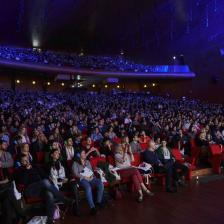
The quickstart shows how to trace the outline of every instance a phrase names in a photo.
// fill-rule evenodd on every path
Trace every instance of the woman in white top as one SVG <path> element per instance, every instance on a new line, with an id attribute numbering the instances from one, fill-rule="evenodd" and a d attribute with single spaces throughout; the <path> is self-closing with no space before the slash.
<path id="1" fill-rule="evenodd" d="M 49 178 L 53 183 L 58 190 L 67 191 L 71 191 L 73 195 L 75 200 L 75 204 L 74 211 L 73 211 L 75 215 L 79 215 L 79 196 L 78 189 L 76 181 L 72 178 L 70 178 L 66 171 L 66 169 L 62 164 L 60 161 L 60 151 L 57 149 L 53 149 L 50 153 L 50 161 L 48 165 L 49 174 Z"/>
<path id="2" fill-rule="evenodd" d="M 28 135 L 27 134 L 27 129 L 23 126 L 21 127 L 20 128 L 20 129 L 18 133 L 19 136 L 21 136 L 21 140 L 23 144 L 24 143 L 30 144 L 30 140 Z"/>
<path id="3" fill-rule="evenodd" d="M 73 160 L 75 155 L 75 151 L 73 146 L 73 142 L 72 138 L 68 138 L 66 142 L 65 140 L 65 146 L 66 160 L 69 161 Z"/>

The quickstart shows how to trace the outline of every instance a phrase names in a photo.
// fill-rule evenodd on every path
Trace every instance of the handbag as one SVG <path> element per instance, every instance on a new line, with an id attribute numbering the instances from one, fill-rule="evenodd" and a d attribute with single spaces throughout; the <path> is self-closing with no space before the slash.
<path id="1" fill-rule="evenodd" d="M 60 219 L 60 210 L 58 206 L 59 205 L 55 205 L 54 216 L 53 214 L 53 219 L 56 220 Z"/>
<path id="2" fill-rule="evenodd" d="M 14 197 L 15 195 L 16 200 L 21 200 L 22 196 L 20 192 L 19 193 L 16 187 L 15 181 L 11 182 L 13 183 Z"/>
<path id="3" fill-rule="evenodd" d="M 121 179 L 121 178 L 117 171 L 117 168 L 112 166 L 113 165 L 109 165 L 109 172 L 115 176 L 116 180 L 116 181 L 120 181 Z"/>
<path id="4" fill-rule="evenodd" d="M 35 216 L 26 224 L 46 224 L 47 220 L 47 216 Z"/>
<path id="5" fill-rule="evenodd" d="M 99 175 L 102 182 L 104 183 L 108 182 L 107 181 L 105 177 L 105 174 L 103 170 L 99 168 L 97 168 L 96 171 Z"/>
<path id="6" fill-rule="evenodd" d="M 151 164 L 145 162 L 141 163 L 138 167 L 135 168 L 138 168 L 140 172 L 140 173 L 145 174 L 149 174 L 149 175 L 153 173 L 153 168 Z"/>

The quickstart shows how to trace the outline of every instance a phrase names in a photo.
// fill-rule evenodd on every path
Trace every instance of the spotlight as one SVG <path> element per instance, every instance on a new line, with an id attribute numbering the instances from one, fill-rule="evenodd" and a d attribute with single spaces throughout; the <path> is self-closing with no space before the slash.
<path id="1" fill-rule="evenodd" d="M 81 47 L 81 50 L 79 54 L 80 57 L 84 56 L 84 51 Z"/>
<path id="2" fill-rule="evenodd" d="M 120 85 L 117 85 L 117 88 L 120 88 Z"/>
<path id="3" fill-rule="evenodd" d="M 81 78 L 81 76 L 79 75 L 77 75 L 77 80 L 80 80 Z"/>
<path id="4" fill-rule="evenodd" d="M 39 46 L 40 45 L 38 40 L 37 39 L 33 39 L 32 43 L 33 47 L 34 48 L 38 48 Z"/>
<path id="5" fill-rule="evenodd" d="M 173 56 L 173 60 L 177 59 L 176 58 L 176 56 Z"/>
<path id="6" fill-rule="evenodd" d="M 108 88 L 108 85 L 105 85 L 105 88 Z"/>
<path id="7" fill-rule="evenodd" d="M 65 85 L 62 81 L 61 86 L 65 86 Z"/>
<path id="8" fill-rule="evenodd" d="M 78 83 L 78 88 L 82 87 L 83 85 L 84 84 Z"/>
<path id="9" fill-rule="evenodd" d="M 20 84 L 20 80 L 16 80 L 16 83 L 19 84 Z"/>
<path id="10" fill-rule="evenodd" d="M 145 83 L 144 88 L 147 88 L 147 85 Z"/>
<path id="11" fill-rule="evenodd" d="M 92 87 L 95 88 L 95 84 L 93 84 Z"/>
<path id="12" fill-rule="evenodd" d="M 75 85 L 70 86 L 73 88 L 75 88 Z"/>
<path id="13" fill-rule="evenodd" d="M 155 87 L 157 85 L 154 83 L 152 83 L 152 86 Z"/>
<path id="14" fill-rule="evenodd" d="M 36 83 L 36 81 L 32 81 L 32 84 L 35 85 Z"/>
<path id="15" fill-rule="evenodd" d="M 47 82 L 47 85 L 50 86 L 52 84 L 49 82 Z"/>

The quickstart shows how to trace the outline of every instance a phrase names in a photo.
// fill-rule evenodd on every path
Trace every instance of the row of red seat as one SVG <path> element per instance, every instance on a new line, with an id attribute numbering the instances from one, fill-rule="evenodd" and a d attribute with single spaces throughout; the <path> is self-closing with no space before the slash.
<path id="1" fill-rule="evenodd" d="M 186 177 L 187 180 L 191 180 L 192 176 L 192 171 L 197 168 L 196 167 L 200 154 L 200 148 L 196 146 L 194 142 L 192 140 L 191 145 L 191 156 L 184 159 L 183 158 L 181 154 L 179 149 L 172 149 L 172 153 L 175 158 L 177 162 L 183 163 L 187 162 L 189 165 L 189 171 Z M 221 171 L 221 162 L 224 156 L 222 149 L 220 145 L 211 145 L 210 148 L 211 152 L 211 156 L 210 160 L 213 170 L 214 173 L 220 173 Z M 96 168 L 98 163 L 101 162 L 107 162 L 112 165 L 115 166 L 115 162 L 113 156 L 108 156 L 107 158 L 103 157 L 94 157 L 90 159 L 91 164 L 94 170 Z M 158 178 L 159 182 L 163 186 L 165 186 L 165 174 L 161 174 L 155 173 L 151 176 Z M 139 166 L 142 161 L 141 162 L 141 157 L 139 153 L 134 153 L 134 162 L 131 164 L 134 166 Z M 37 152 L 37 157 L 38 163 L 43 164 L 45 156 L 44 157 L 44 152 Z M 26 201 L 28 204 L 40 202 L 42 200 L 39 198 L 26 198 Z M 67 164 L 71 169 L 73 161 L 67 161 Z M 121 184 L 125 184 L 129 183 L 129 180 L 121 180 Z M 105 183 L 105 187 L 107 187 L 109 183 Z"/>

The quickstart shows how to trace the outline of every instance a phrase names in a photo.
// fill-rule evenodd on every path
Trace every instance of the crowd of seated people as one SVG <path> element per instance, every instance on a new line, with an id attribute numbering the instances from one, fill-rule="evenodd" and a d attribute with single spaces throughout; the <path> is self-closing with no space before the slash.
<path id="1" fill-rule="evenodd" d="M 166 66 L 161 69 L 161 66 L 153 66 L 136 63 L 130 60 L 120 56 L 107 56 L 91 55 L 87 55 L 72 53 L 67 53 L 50 51 L 42 50 L 27 48 L 20 48 L 5 46 L 0 46 L 0 59 L 28 63 L 34 63 L 46 65 L 51 65 L 60 67 L 65 66 L 69 66 L 77 69 L 82 68 L 80 69 L 101 70 L 117 72 L 151 72 L 175 72 L 174 68 Z M 183 72 L 190 71 L 185 69 Z"/>
<path id="2" fill-rule="evenodd" d="M 209 104 L 194 100 L 183 99 L 179 100 L 145 94 L 115 93 L 100 94 L 91 92 L 73 93 L 24 92 L 1 89 L 0 95 L 0 202 L 7 219 L 6 224 L 15 223 L 16 217 L 23 217 L 24 213 L 18 205 L 14 193 L 14 184 L 23 194 L 27 198 L 33 198 L 38 197 L 44 200 L 48 223 L 52 223 L 55 209 L 55 203 L 59 201 L 72 208 L 75 215 L 80 215 L 79 194 L 80 189 L 84 190 L 89 207 L 92 215 L 96 214 L 99 208 L 103 208 L 103 203 L 105 182 L 103 178 L 107 177 L 108 163 L 112 166 L 111 170 L 117 179 L 129 181 L 138 195 L 137 201 L 142 203 L 144 195 L 153 196 L 151 189 L 145 182 L 145 175 L 139 167 L 135 158 L 139 158 L 142 162 L 151 166 L 154 173 L 164 174 L 166 191 L 172 193 L 177 192 L 178 188 L 186 186 L 185 177 L 190 168 L 187 164 L 177 161 L 172 153 L 173 148 L 178 150 L 183 158 L 191 156 L 191 145 L 192 139 L 200 150 L 199 163 L 208 162 L 210 155 L 209 146 L 216 143 L 221 147 L 224 143 L 224 106 L 216 104 Z M 105 175 L 100 176 L 95 172 L 98 165 L 93 163 L 94 159 L 99 159 L 104 162 Z M 71 197 L 65 196 L 64 191 L 70 192 Z M 95 189 L 97 194 L 96 200 L 94 200 Z"/>

